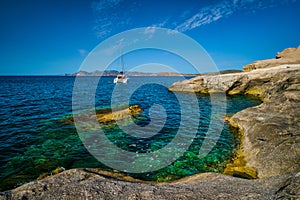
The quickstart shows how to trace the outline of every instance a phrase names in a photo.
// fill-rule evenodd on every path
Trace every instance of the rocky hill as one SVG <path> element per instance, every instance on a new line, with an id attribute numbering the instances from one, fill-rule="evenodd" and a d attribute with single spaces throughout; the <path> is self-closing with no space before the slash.
<path id="1" fill-rule="evenodd" d="M 265 68 L 274 67 L 285 64 L 299 64 L 300 62 L 300 46 L 296 47 L 298 48 L 288 48 L 282 51 L 283 52 L 278 52 L 275 58 L 271 59 L 257 61 L 251 64 L 249 64 L 243 67 L 243 70 L 246 71 L 251 71 L 256 69 Z"/>

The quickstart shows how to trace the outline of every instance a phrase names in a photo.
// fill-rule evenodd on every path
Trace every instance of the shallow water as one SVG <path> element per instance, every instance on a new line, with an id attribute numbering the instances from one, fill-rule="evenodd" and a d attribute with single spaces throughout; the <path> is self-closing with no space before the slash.
<path id="1" fill-rule="evenodd" d="M 0 77 L 0 191 L 10 189 L 37 178 L 40 174 L 49 173 L 57 167 L 63 167 L 67 169 L 82 167 L 96 167 L 112 170 L 93 157 L 86 149 L 79 138 L 74 124 L 61 122 L 68 118 L 72 112 L 72 94 L 75 77 L 52 77 Z M 196 136 L 186 152 L 175 161 L 163 168 L 153 172 L 141 173 L 131 173 L 132 176 L 146 180 L 165 181 L 176 179 L 197 173 L 210 171 L 215 172 L 221 172 L 228 161 L 234 156 L 234 152 L 239 142 L 237 137 L 230 132 L 228 124 L 224 125 L 221 136 L 217 138 L 217 144 L 204 159 L 199 157 L 199 150 L 208 130 L 211 117 L 211 100 L 209 95 L 197 94 L 197 105 L 191 105 L 189 99 L 192 94 L 186 93 L 175 94 L 167 90 L 167 86 L 178 80 L 178 77 L 132 77 L 126 86 L 119 85 L 115 88 L 114 101 L 111 100 L 112 92 L 114 88 L 113 77 L 103 77 L 99 83 L 95 97 L 96 108 L 107 108 L 123 104 L 122 95 L 129 95 L 129 105 L 139 104 L 144 112 L 132 122 L 119 126 L 114 123 L 102 125 L 104 133 L 111 142 L 126 151 L 139 153 L 154 152 L 164 147 L 172 141 L 181 126 L 185 126 L 186 134 L 189 138 L 189 127 L 196 126 Z M 227 96 L 226 113 L 231 114 L 251 106 L 261 103 L 256 99 L 244 96 L 236 95 L 234 96 Z M 145 128 L 140 130 L 136 129 L 133 133 L 143 135 L 154 130 L 158 131 L 152 137 L 138 138 L 126 133 L 123 129 L 130 129 L 132 123 Z M 195 112 L 195 106 L 199 108 L 198 119 L 192 118 L 186 124 L 181 124 L 184 109 L 185 116 Z M 87 91 L 92 84 L 98 83 L 95 77 L 84 77 Z M 153 110 L 153 104 L 162 106 Z M 178 96 L 184 103 L 179 103 Z M 147 130 L 149 123 L 151 127 Z M 86 142 L 91 138 L 87 137 Z"/>

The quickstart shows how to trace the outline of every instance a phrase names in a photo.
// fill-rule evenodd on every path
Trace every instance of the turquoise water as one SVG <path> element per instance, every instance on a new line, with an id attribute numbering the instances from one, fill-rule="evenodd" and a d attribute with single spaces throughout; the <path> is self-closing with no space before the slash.
<path id="1" fill-rule="evenodd" d="M 0 191 L 10 189 L 35 179 L 44 173 L 49 173 L 58 167 L 71 168 L 96 167 L 108 170 L 113 170 L 96 159 L 88 152 L 82 143 L 72 122 L 66 123 L 72 115 L 72 94 L 75 77 L 0 77 L 0 169 Z M 155 136 L 148 138 L 137 138 L 127 134 L 115 123 L 109 123 L 102 126 L 107 138 L 117 146 L 127 151 L 141 153 L 157 151 L 167 145 L 175 136 L 180 126 L 181 114 L 182 109 L 192 112 L 192 107 L 181 108 L 175 94 L 162 85 L 170 85 L 179 79 L 175 77 L 132 77 L 128 85 L 123 86 L 126 92 L 147 80 L 153 84 L 146 84 L 134 91 L 131 95 L 129 103 L 133 105 L 138 104 L 144 111 L 133 121 L 139 126 L 144 127 L 151 123 L 150 108 L 156 104 L 160 105 L 166 110 L 166 120 L 162 128 Z M 215 147 L 203 158 L 199 158 L 199 150 L 209 126 L 211 111 L 210 95 L 197 94 L 199 110 L 199 119 L 191 119 L 191 124 L 198 127 L 196 136 L 189 148 L 181 157 L 169 165 L 157 171 L 144 173 L 130 173 L 131 176 L 145 180 L 160 181 L 167 181 L 202 172 L 221 172 L 228 161 L 234 156 L 234 152 L 239 142 L 226 123 Z M 114 88 L 113 77 L 104 77 L 99 83 L 95 98 L 95 103 L 98 109 L 111 107 L 111 93 Z M 227 96 L 227 113 L 232 114 L 246 108 L 259 104 L 259 100 L 244 96 Z M 85 77 L 87 85 L 93 83 L 96 79 L 92 77 Z M 188 103 L 189 93 L 180 93 L 181 99 L 187 99 L 186 106 Z"/>

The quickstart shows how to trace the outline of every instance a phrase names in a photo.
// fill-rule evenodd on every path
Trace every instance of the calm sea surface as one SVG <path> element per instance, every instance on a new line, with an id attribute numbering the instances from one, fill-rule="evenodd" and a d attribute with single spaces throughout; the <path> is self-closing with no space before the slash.
<path id="1" fill-rule="evenodd" d="M 31 77 L 0 77 L 0 191 L 13 188 L 29 181 L 34 180 L 42 174 L 49 173 L 58 167 L 62 167 L 66 169 L 88 167 L 98 167 L 103 169 L 112 170 L 93 157 L 86 149 L 79 138 L 74 123 L 64 123 L 72 118 L 72 95 L 75 77 Z M 151 123 L 151 115 L 161 116 L 159 109 L 152 114 L 149 109 L 154 105 L 162 105 L 166 119 L 153 121 L 152 128 L 158 128 L 158 134 L 150 138 L 141 138 L 137 139 L 121 130 L 115 123 L 103 125 L 104 134 L 117 146 L 127 151 L 144 153 L 158 150 L 169 143 L 179 130 L 182 108 L 186 114 L 192 111 L 194 106 L 199 106 L 199 119 L 190 119 L 189 126 L 196 126 L 197 134 L 188 150 L 178 159 L 171 164 L 157 171 L 139 174 L 131 174 L 132 176 L 146 180 L 167 181 L 198 173 L 210 171 L 215 172 L 222 172 L 226 164 L 233 156 L 239 142 L 238 138 L 234 135 L 226 123 L 215 147 L 203 158 L 199 158 L 199 150 L 209 126 L 211 118 L 211 105 L 210 96 L 197 94 L 197 105 L 189 105 L 189 93 L 178 93 L 185 103 L 181 105 L 174 93 L 167 90 L 167 86 L 180 79 L 176 77 L 132 77 L 127 85 L 118 86 L 118 91 L 115 95 L 118 100 L 120 93 L 130 93 L 129 104 L 133 105 L 138 104 L 144 111 L 133 121 L 139 126 L 144 127 Z M 104 77 L 99 82 L 95 96 L 95 104 L 98 109 L 122 105 L 119 101 L 111 101 L 112 92 L 114 88 L 113 77 Z M 232 114 L 248 107 L 254 106 L 260 103 L 257 99 L 239 95 L 227 96 L 227 113 Z M 90 84 L 95 84 L 95 77 L 84 77 L 87 90 Z M 139 84 L 143 86 L 136 88 Z"/>

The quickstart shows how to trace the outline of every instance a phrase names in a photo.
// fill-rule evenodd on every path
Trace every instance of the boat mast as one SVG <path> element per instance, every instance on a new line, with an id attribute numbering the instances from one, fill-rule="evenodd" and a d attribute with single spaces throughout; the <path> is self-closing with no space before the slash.
<path id="1" fill-rule="evenodd" d="M 125 74 L 124 65 L 124 61 L 123 57 L 122 46 L 121 49 L 121 62 L 122 70 L 123 74 Z"/>
<path id="2" fill-rule="evenodd" d="M 122 42 L 120 45 L 120 52 L 121 56 L 120 54 L 121 58 L 120 56 L 121 62 L 121 70 L 123 71 L 121 71 L 124 76 L 125 74 L 124 61 L 123 57 L 123 53 Z"/>

